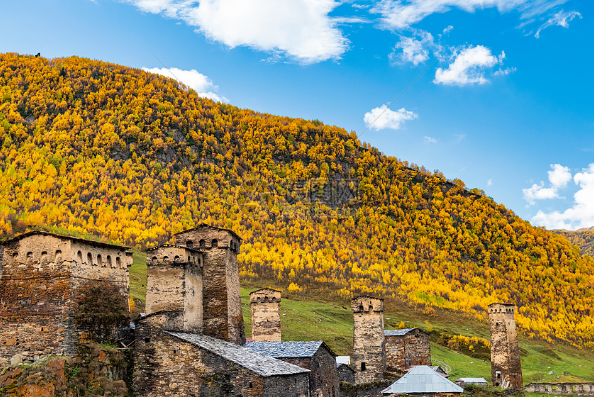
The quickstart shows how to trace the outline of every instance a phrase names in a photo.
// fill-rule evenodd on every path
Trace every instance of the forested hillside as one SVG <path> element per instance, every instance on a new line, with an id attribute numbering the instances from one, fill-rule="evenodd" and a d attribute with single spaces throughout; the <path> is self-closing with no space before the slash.
<path id="1" fill-rule="evenodd" d="M 561 230 L 553 230 L 553 232 L 567 237 L 572 244 L 576 245 L 580 248 L 583 255 L 587 255 L 594 258 L 594 226 L 589 228 L 584 228 L 573 231 Z"/>
<path id="2" fill-rule="evenodd" d="M 5 54 L 0 56 L 0 232 L 7 237 L 31 227 L 61 227 L 77 233 L 90 233 L 143 249 L 170 239 L 170 234 L 203 222 L 233 229 L 244 238 L 240 263 L 243 279 L 265 278 L 287 286 L 292 292 L 315 287 L 345 297 L 361 292 L 407 300 L 429 314 L 435 308 L 457 310 L 483 318 L 487 304 L 506 300 L 519 305 L 518 323 L 524 334 L 550 340 L 560 339 L 582 346 L 594 346 L 594 260 L 584 255 L 564 237 L 530 225 L 477 190 L 467 190 L 464 184 L 380 153 L 357 139 L 357 134 L 319 122 L 263 114 L 203 99 L 173 80 L 139 70 L 81 58 L 52 59 Z"/>

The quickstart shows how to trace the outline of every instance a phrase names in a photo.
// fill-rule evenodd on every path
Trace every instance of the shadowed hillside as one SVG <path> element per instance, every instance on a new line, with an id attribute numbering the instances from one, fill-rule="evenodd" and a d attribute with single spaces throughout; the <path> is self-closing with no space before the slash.
<path id="1" fill-rule="evenodd" d="M 229 228 L 244 237 L 240 263 L 243 280 L 271 279 L 296 295 L 303 289 L 344 298 L 361 292 L 407 302 L 428 315 L 436 308 L 459 311 L 484 319 L 486 306 L 498 300 L 518 304 L 517 324 L 525 335 L 550 340 L 564 340 L 580 346 L 594 346 L 593 305 L 594 260 L 584 255 L 564 237 L 530 225 L 477 189 L 468 190 L 460 180 L 448 181 L 439 171 L 431 172 L 383 154 L 358 140 L 355 133 L 319 122 L 269 115 L 203 99 L 178 82 L 140 70 L 81 58 L 49 59 L 6 54 L 0 56 L 0 232 L 6 237 L 33 227 L 54 225 L 74 233 L 91 233 L 141 249 L 170 240 L 170 234 L 203 222 Z"/>
<path id="2" fill-rule="evenodd" d="M 587 255 L 594 258 L 594 226 L 589 228 L 584 228 L 573 231 L 561 230 L 552 230 L 552 232 L 565 236 L 571 243 L 578 246 L 581 250 L 582 255 Z"/>

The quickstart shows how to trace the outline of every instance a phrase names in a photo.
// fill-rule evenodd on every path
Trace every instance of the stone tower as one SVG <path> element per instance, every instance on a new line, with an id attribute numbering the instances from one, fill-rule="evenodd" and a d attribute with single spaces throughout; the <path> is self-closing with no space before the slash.
<path id="1" fill-rule="evenodd" d="M 281 328 L 279 307 L 281 299 L 281 292 L 273 289 L 261 289 L 251 293 L 250 298 L 252 318 L 252 341 L 281 341 Z"/>
<path id="2" fill-rule="evenodd" d="M 515 318 L 515 306 L 511 304 L 497 303 L 489 305 L 488 309 L 491 339 L 491 373 L 493 386 L 505 388 L 511 387 L 517 390 L 523 390 L 523 382 L 520 358 L 520 351 L 517 338 Z"/>
<path id="3" fill-rule="evenodd" d="M 383 379 L 386 368 L 384 325 L 383 315 L 384 307 L 383 299 L 366 296 L 360 296 L 353 299 L 351 303 L 354 319 L 353 367 L 355 371 L 355 384 L 365 383 Z"/>
<path id="4" fill-rule="evenodd" d="M 176 245 L 200 250 L 204 255 L 203 278 L 203 334 L 242 345 L 245 343 L 245 332 L 241 307 L 239 275 L 237 256 L 240 250 L 241 238 L 231 230 L 214 227 L 202 223 L 196 228 L 175 234 Z"/>
<path id="5" fill-rule="evenodd" d="M 185 247 L 165 245 L 148 250 L 147 255 L 147 280 L 146 315 L 158 312 L 178 312 L 171 318 L 175 324 L 168 324 L 169 328 L 198 333 L 203 331 L 203 255 L 200 251 Z"/>

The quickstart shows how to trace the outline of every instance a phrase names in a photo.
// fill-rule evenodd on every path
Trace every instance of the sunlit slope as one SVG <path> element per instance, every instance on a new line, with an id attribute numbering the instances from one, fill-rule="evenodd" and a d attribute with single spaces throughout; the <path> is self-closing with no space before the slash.
<path id="1" fill-rule="evenodd" d="M 593 303 L 594 260 L 583 255 L 563 237 L 534 227 L 475 189 L 468 191 L 463 183 L 403 162 L 358 141 L 355 134 L 320 122 L 268 115 L 202 99 L 173 80 L 126 67 L 80 58 L 53 59 L 5 54 L 0 56 L 0 232 L 8 236 L 32 226 L 54 225 L 78 232 L 105 236 L 111 240 L 142 248 L 169 240 L 170 234 L 203 222 L 230 228 L 245 238 L 239 262 L 243 279 L 270 279 L 287 286 L 291 292 L 314 289 L 344 297 L 360 292 L 408 300 L 429 314 L 434 307 L 463 311 L 482 318 L 486 305 L 496 301 L 515 302 L 519 307 L 517 322 L 525 335 L 594 346 Z"/>

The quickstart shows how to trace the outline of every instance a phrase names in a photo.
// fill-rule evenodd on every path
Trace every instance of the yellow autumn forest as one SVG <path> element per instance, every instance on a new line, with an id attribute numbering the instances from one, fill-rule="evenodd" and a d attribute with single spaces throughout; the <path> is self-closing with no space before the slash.
<path id="1" fill-rule="evenodd" d="M 113 64 L 75 57 L 54 59 L 0 53 L 0 234 L 5 238 L 32 228 L 60 228 L 71 233 L 90 234 L 142 249 L 169 241 L 171 234 L 203 222 L 232 229 L 244 238 L 239 261 L 243 280 L 270 279 L 296 293 L 315 288 L 346 298 L 359 292 L 407 301 L 430 314 L 435 308 L 454 310 L 484 319 L 486 305 L 498 301 L 514 302 L 518 307 L 517 323 L 522 333 L 535 338 L 566 341 L 579 346 L 594 347 L 594 262 L 563 236 L 530 225 L 477 189 L 467 189 L 463 182 L 386 155 L 358 140 L 356 133 L 314 121 L 264 114 L 198 97 L 195 92 L 172 79 Z"/>

